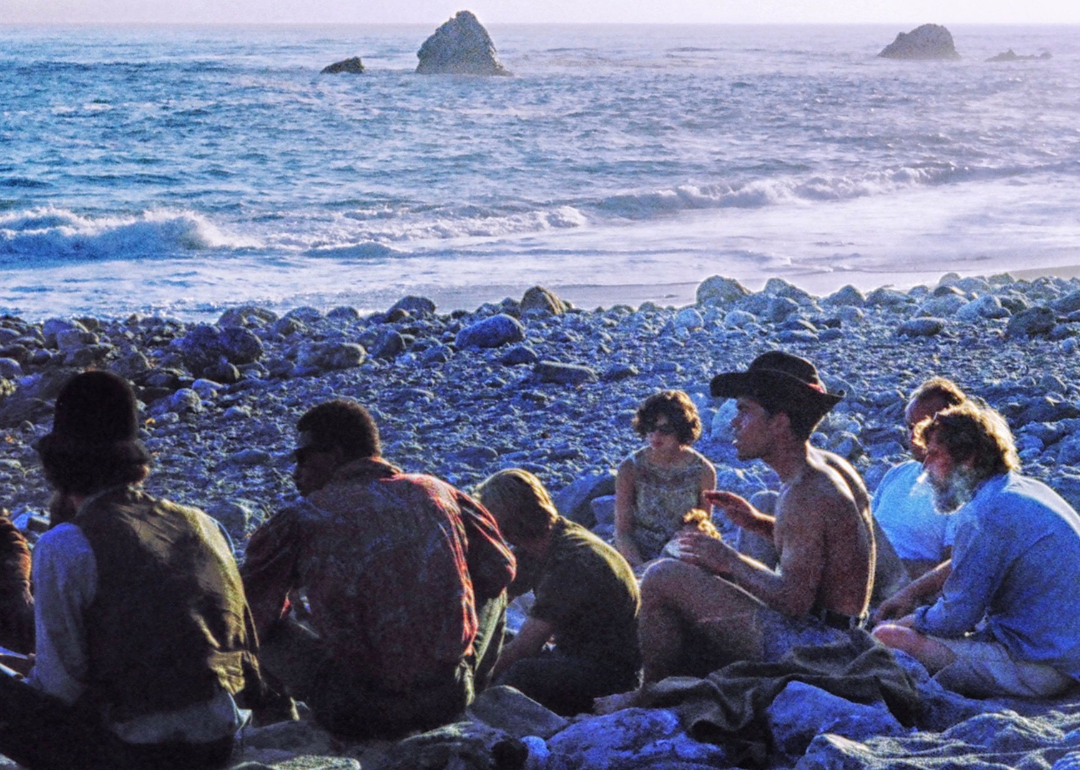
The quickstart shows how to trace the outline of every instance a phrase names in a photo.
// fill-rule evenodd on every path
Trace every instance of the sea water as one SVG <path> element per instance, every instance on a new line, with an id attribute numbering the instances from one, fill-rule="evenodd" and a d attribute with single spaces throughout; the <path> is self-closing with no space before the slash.
<path id="1" fill-rule="evenodd" d="M 897 62 L 875 56 L 901 30 L 890 26 L 494 26 L 489 30 L 512 77 L 417 76 L 415 52 L 441 19 L 429 26 L 93 27 L 0 27 L 0 311 L 35 319 L 58 315 L 154 312 L 205 319 L 232 305 L 384 308 L 405 293 L 432 296 L 443 310 L 500 300 L 539 283 L 580 304 L 692 301 L 695 284 L 713 274 L 735 277 L 753 289 L 778 276 L 822 294 L 844 286 L 912 285 L 950 271 L 973 274 L 1080 265 L 1080 27 L 952 27 L 961 61 Z M 358 54 L 368 69 L 364 75 L 320 75 L 321 67 Z M 1003 64 L 984 60 L 1007 49 L 1052 58 Z"/>

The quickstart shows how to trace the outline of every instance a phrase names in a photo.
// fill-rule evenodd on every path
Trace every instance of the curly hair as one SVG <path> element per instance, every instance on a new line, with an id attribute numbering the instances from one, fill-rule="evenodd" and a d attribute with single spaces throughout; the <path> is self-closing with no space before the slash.
<path id="1" fill-rule="evenodd" d="M 680 390 L 664 390 L 650 396 L 639 407 L 632 422 L 632 427 L 642 437 L 646 436 L 655 426 L 659 417 L 666 417 L 675 432 L 674 434 L 681 445 L 687 446 L 693 443 L 701 436 L 702 430 L 701 421 L 696 407 L 688 394 Z"/>
<path id="2" fill-rule="evenodd" d="M 914 443 L 925 451 L 929 442 L 935 440 L 941 443 L 954 461 L 959 462 L 972 461 L 972 470 L 979 481 L 995 476 L 1020 469 L 1020 462 L 1011 432 L 1004 418 L 995 410 L 967 401 L 958 405 L 950 407 L 919 423 L 914 430 Z"/>
<path id="3" fill-rule="evenodd" d="M 308 410 L 297 423 L 297 430 L 302 433 L 310 433 L 314 445 L 324 448 L 338 448 L 342 451 L 344 460 L 349 460 L 380 456 L 381 448 L 379 431 L 370 413 L 356 401 L 349 399 L 335 399 L 317 405 Z"/>
<path id="4" fill-rule="evenodd" d="M 549 494 L 538 477 L 527 471 L 515 468 L 499 471 L 480 484 L 475 491 L 479 501 L 495 518 L 503 535 L 512 543 L 538 539 L 548 534 L 560 516 Z"/>

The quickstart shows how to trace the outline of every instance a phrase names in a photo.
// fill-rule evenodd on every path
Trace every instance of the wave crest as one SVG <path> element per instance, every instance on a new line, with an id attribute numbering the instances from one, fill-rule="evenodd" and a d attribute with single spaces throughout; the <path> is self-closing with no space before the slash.
<path id="1" fill-rule="evenodd" d="M 228 235 L 202 215 L 187 211 L 154 210 L 131 216 L 116 215 L 93 218 L 80 215 L 68 210 L 52 208 L 43 208 L 26 211 L 0 214 L 0 258 L 7 262 L 22 262 L 36 264 L 45 261 L 76 261 L 179 256 L 187 252 L 215 249 L 239 249 L 258 247 L 258 242 Z"/>
<path id="2" fill-rule="evenodd" d="M 987 175 L 1010 175 L 1012 170 L 975 170 L 946 163 L 888 169 L 859 176 L 778 177 L 733 184 L 701 185 L 682 185 L 668 189 L 610 196 L 600 201 L 597 206 L 601 211 L 629 219 L 647 219 L 657 215 L 700 209 L 744 208 L 751 209 L 774 205 L 837 201 L 890 193 L 905 188 L 942 184 Z"/>

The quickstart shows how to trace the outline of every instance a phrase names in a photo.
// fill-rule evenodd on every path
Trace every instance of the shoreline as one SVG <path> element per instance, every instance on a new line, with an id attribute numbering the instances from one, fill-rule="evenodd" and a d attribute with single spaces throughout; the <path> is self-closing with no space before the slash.
<path id="1" fill-rule="evenodd" d="M 701 280 L 654 284 L 553 284 L 544 286 L 579 309 L 589 310 L 626 305 L 636 308 L 646 301 L 662 307 L 683 307 L 695 304 L 697 289 L 708 276 L 703 276 Z M 816 297 L 823 298 L 850 284 L 865 293 L 881 288 L 892 288 L 906 292 L 918 286 L 936 287 L 945 275 L 954 274 L 965 278 L 990 276 L 977 270 L 930 274 L 922 272 L 862 271 L 796 274 L 777 277 Z M 487 303 L 499 303 L 503 297 L 484 299 L 472 289 L 462 288 L 434 293 L 448 309 L 473 311 Z M 1011 275 L 1015 280 L 1030 281 L 1040 278 L 1060 278 L 1065 280 L 1080 277 L 1080 264 L 1072 265 L 1004 270 L 997 273 Z M 761 292 L 770 279 L 760 278 L 752 280 L 736 279 L 751 292 Z M 514 292 L 511 286 L 504 286 L 504 296 L 520 296 L 526 287 Z"/>
<path id="2" fill-rule="evenodd" d="M 51 318 L 92 317 L 100 319 L 118 319 L 136 313 L 143 316 L 176 319 L 186 323 L 213 322 L 228 309 L 255 305 L 270 309 L 282 315 L 298 307 L 311 306 L 324 313 L 341 306 L 355 307 L 363 314 L 377 313 L 406 296 L 422 296 L 434 301 L 440 313 L 475 312 L 481 307 L 519 298 L 532 286 L 541 285 L 578 309 L 591 310 L 625 306 L 636 308 L 647 301 L 660 307 L 684 308 L 695 304 L 697 287 L 712 276 L 727 274 L 721 269 L 695 280 L 664 283 L 561 283 L 557 281 L 488 284 L 450 287 L 403 286 L 382 288 L 360 294 L 352 291 L 301 294 L 285 300 L 263 301 L 244 299 L 218 306 L 210 306 L 190 298 L 178 296 L 173 306 L 157 304 L 147 307 L 122 307 L 41 313 L 8 311 L 5 315 L 37 323 Z M 989 273 L 975 269 L 928 273 L 924 271 L 865 271 L 808 272 L 736 280 L 750 292 L 761 292 L 770 280 L 786 282 L 820 300 L 850 284 L 864 293 L 887 288 L 907 292 L 920 286 L 935 288 L 947 274 L 966 278 L 1008 275 L 1017 280 L 1032 281 L 1038 278 L 1080 278 L 1080 264 L 1007 270 Z"/>

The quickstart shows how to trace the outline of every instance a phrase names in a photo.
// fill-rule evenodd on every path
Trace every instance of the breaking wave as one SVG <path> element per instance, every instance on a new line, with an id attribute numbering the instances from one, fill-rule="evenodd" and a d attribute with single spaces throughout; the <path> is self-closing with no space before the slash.
<path id="1" fill-rule="evenodd" d="M 186 253 L 217 249 L 241 249 L 258 247 L 257 241 L 229 236 L 202 215 L 187 211 L 154 210 L 135 215 L 86 217 L 65 209 L 40 208 L 33 210 L 0 214 L 0 262 L 9 267 L 18 265 L 33 266 L 47 262 L 73 262 L 115 259 L 119 260 L 182 256 Z"/>

